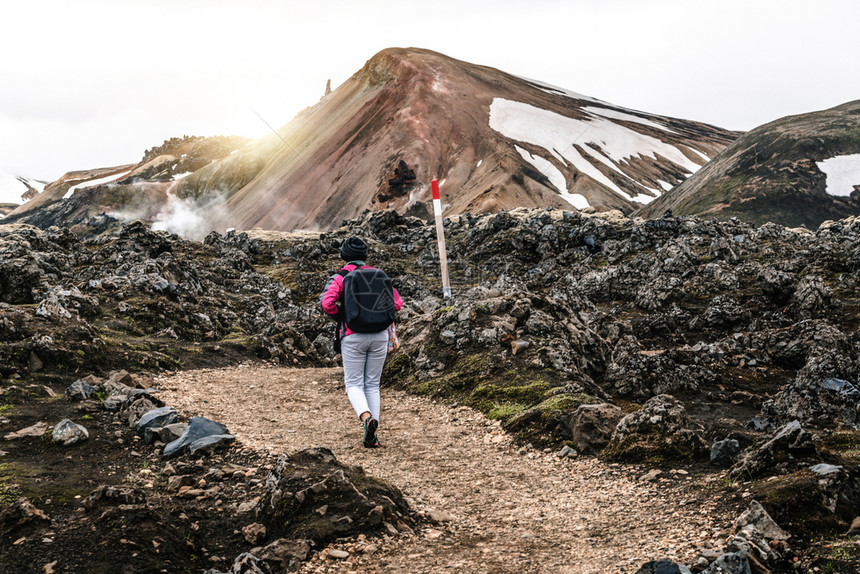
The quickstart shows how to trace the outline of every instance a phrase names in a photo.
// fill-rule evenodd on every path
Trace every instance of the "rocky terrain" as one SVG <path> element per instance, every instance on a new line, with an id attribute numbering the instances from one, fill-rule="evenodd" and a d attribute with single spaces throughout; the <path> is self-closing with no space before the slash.
<path id="1" fill-rule="evenodd" d="M 854 101 L 826 110 L 782 118 L 752 130 L 739 138 L 710 162 L 705 168 L 641 210 L 641 216 L 658 217 L 668 209 L 679 215 L 696 215 L 726 219 L 733 217 L 758 225 L 771 222 L 814 229 L 825 220 L 860 215 L 860 194 L 855 186 L 860 185 L 856 167 L 851 168 L 855 178 L 843 181 L 841 185 L 828 181 L 829 177 L 841 181 L 841 176 L 850 172 L 845 168 L 840 168 L 830 176 L 827 161 L 846 160 L 853 166 L 860 151 L 860 101 Z"/>
<path id="2" fill-rule="evenodd" d="M 102 233 L 79 237 L 66 230 L 0 225 L 0 436 L 0 492 L 3 499 L 1 564 L 42 572 L 48 540 L 109 572 L 122 557 L 135 556 L 131 571 L 227 569 L 245 551 L 272 567 L 355 568 L 324 560 L 332 543 L 358 550 L 377 536 L 426 532 L 427 514 L 401 497 L 399 485 L 342 462 L 339 450 L 296 451 L 330 445 L 289 443 L 291 452 L 271 452 L 225 417 L 199 451 L 165 460 L 161 451 L 191 427 L 169 430 L 162 415 L 192 424 L 194 416 L 220 418 L 204 404 L 179 404 L 186 394 L 158 395 L 172 384 L 157 373 L 262 361 L 288 367 L 335 367 L 330 324 L 317 310 L 316 296 L 338 264 L 337 247 L 350 234 L 362 235 L 371 244 L 370 262 L 386 269 L 406 302 L 397 322 L 402 345 L 389 359 L 383 383 L 389 391 L 422 396 L 485 418 L 517 458 L 539 453 L 559 459 L 590 460 L 652 479 L 685 473 L 697 478 L 682 494 L 708 516 L 719 535 L 671 542 L 638 559 L 629 572 L 770 572 L 856 572 L 860 547 L 848 533 L 860 512 L 860 392 L 858 384 L 860 221 L 827 222 L 815 231 L 678 217 L 636 221 L 617 212 L 601 215 L 552 210 L 520 209 L 481 216 L 463 215 L 445 219 L 454 299 L 442 299 L 433 226 L 390 210 L 365 214 L 328 233 L 212 233 L 201 243 L 101 216 L 87 226 Z M 318 513 L 328 502 L 305 503 L 297 494 L 318 483 L 315 493 L 360 492 L 354 506 L 380 518 L 368 525 L 346 510 Z M 90 428 L 88 439 L 64 448 L 66 419 Z M 89 399 L 61 398 L 78 378 L 94 389 Z M 82 540 L 92 540 L 105 554 L 83 550 Z M 254 520 L 236 519 L 240 510 L 254 513 Z M 541 571 L 538 564 L 517 563 L 521 569 Z"/>

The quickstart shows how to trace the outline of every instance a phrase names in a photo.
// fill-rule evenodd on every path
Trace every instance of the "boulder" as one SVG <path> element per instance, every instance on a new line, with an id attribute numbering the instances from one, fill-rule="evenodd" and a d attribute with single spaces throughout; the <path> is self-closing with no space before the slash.
<path id="1" fill-rule="evenodd" d="M 188 452 L 194 444 L 208 437 L 222 437 L 216 440 L 216 442 L 225 440 L 224 437 L 230 437 L 231 441 L 234 437 L 228 434 L 226 426 L 220 423 L 201 417 L 193 417 L 189 422 L 188 426 L 179 438 L 166 445 L 163 454 L 164 458 L 171 458 Z M 205 443 L 198 443 L 196 448 L 201 448 L 207 445 Z M 212 446 L 213 442 L 208 445 Z"/>
<path id="2" fill-rule="evenodd" d="M 86 381 L 82 379 L 78 379 L 69 386 L 64 393 L 65 397 L 72 401 L 89 400 L 95 392 L 95 388 Z"/>
<path id="3" fill-rule="evenodd" d="M 688 428 L 690 421 L 683 404 L 670 395 L 659 395 L 647 401 L 639 411 L 627 415 L 620 420 L 603 454 L 608 460 L 665 462 L 670 460 L 681 461 L 689 461 L 702 458 L 707 455 L 707 446 L 703 439 L 693 430 Z"/>
<path id="4" fill-rule="evenodd" d="M 231 444 L 235 440 L 235 436 L 228 434 L 220 434 L 218 435 L 211 435 L 203 437 L 194 441 L 188 445 L 188 454 L 196 454 L 200 455 L 207 454 Z"/>
<path id="5" fill-rule="evenodd" d="M 89 438 L 89 433 L 86 428 L 68 419 L 64 419 L 53 428 L 52 437 L 53 442 L 60 442 L 65 446 L 67 446 L 81 442 Z"/>
<path id="6" fill-rule="evenodd" d="M 743 529 L 748 525 L 753 525 L 760 535 L 770 540 L 786 540 L 791 536 L 780 528 L 758 501 L 754 500 L 750 504 L 749 508 L 736 519 L 734 525 L 737 532 Z"/>
<path id="7" fill-rule="evenodd" d="M 216 569 L 208 569 L 203 574 L 270 574 L 271 570 L 263 561 L 253 554 L 247 552 L 239 555 L 235 559 L 231 569 L 227 573 Z"/>
<path id="8" fill-rule="evenodd" d="M 261 549 L 255 549 L 255 554 L 268 563 L 274 566 L 273 571 L 288 572 L 297 571 L 300 563 L 307 560 L 311 549 L 311 544 L 309 540 L 299 539 L 278 539 Z"/>
<path id="9" fill-rule="evenodd" d="M 628 396 L 639 399 L 647 399 L 660 394 L 669 394 L 681 391 L 695 391 L 703 385 L 715 382 L 717 377 L 710 369 L 702 365 L 689 365 L 679 364 L 671 358 L 662 354 L 648 354 L 633 335 L 624 335 L 616 344 L 612 352 L 612 359 L 607 368 L 604 384 L 613 395 Z"/>
<path id="10" fill-rule="evenodd" d="M 617 406 L 607 403 L 589 404 L 579 406 L 570 418 L 569 425 L 571 429 L 573 447 L 580 452 L 599 452 L 608 444 L 616 427 L 623 416 L 623 411 Z"/>
<path id="11" fill-rule="evenodd" d="M 775 474 L 782 470 L 787 469 L 787 465 L 792 462 L 798 457 L 815 453 L 812 434 L 803 429 L 799 421 L 792 421 L 781 428 L 766 442 L 743 457 L 730 473 L 734 477 L 753 478 L 767 474 Z"/>
<path id="12" fill-rule="evenodd" d="M 139 434 L 144 434 L 145 430 L 163 427 L 175 423 L 178 418 L 178 414 L 173 407 L 166 406 L 153 409 L 147 411 L 140 417 L 135 425 L 135 431 Z"/>
<path id="13" fill-rule="evenodd" d="M 247 542 L 253 546 L 259 545 L 266 537 L 266 527 L 259 523 L 253 523 L 242 528 L 242 535 Z"/>
<path id="14" fill-rule="evenodd" d="M 143 435 L 145 443 L 149 444 L 157 440 L 165 444 L 172 442 L 181 437 L 183 433 L 188 427 L 188 423 L 174 423 L 161 427 L 152 427 L 144 429 Z"/>
<path id="15" fill-rule="evenodd" d="M 824 315 L 831 305 L 831 300 L 833 293 L 820 276 L 809 275 L 800 280 L 792 296 L 790 308 L 802 318 L 806 319 L 819 317 Z"/>
<path id="16" fill-rule="evenodd" d="M 321 448 L 303 449 L 291 455 L 282 455 L 266 479 L 264 490 L 256 510 L 257 520 L 266 526 L 271 537 L 310 539 L 323 542 L 360 533 L 368 534 L 386 531 L 385 523 L 413 522 L 407 505 L 400 491 L 386 482 L 366 475 L 361 467 L 345 465 L 337 461 L 331 450 Z"/>
<path id="17" fill-rule="evenodd" d="M 809 358 L 792 383 L 788 385 L 773 399 L 765 402 L 762 406 L 762 414 L 780 420 L 799 420 L 804 423 L 825 427 L 842 426 L 853 427 L 860 423 L 860 390 L 849 380 L 857 380 L 860 369 L 850 353 L 830 349 L 820 351 Z"/>
<path id="18" fill-rule="evenodd" d="M 117 390 L 123 391 L 127 389 L 136 387 L 136 382 L 130 373 L 124 370 L 112 371 L 108 376 L 104 383 L 105 390 L 109 395 L 114 393 Z"/>
<path id="19" fill-rule="evenodd" d="M 140 397 L 131 402 L 128 408 L 120 412 L 120 418 L 127 420 L 129 427 L 135 427 L 138 422 L 145 413 L 153 411 L 157 406 L 147 397 Z"/>
<path id="20" fill-rule="evenodd" d="M 734 464 L 737 457 L 740 453 L 740 446 L 738 441 L 734 439 L 724 439 L 726 440 L 716 441 L 711 445 L 710 464 L 722 467 L 729 467 Z"/>

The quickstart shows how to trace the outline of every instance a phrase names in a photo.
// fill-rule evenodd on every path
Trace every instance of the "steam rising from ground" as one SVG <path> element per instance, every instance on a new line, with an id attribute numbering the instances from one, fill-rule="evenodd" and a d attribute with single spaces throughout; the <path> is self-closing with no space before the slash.
<path id="1" fill-rule="evenodd" d="M 147 220 L 152 219 L 152 230 L 164 230 L 192 240 L 203 240 L 210 231 L 215 230 L 223 231 L 224 223 L 229 221 L 228 212 L 225 206 L 226 198 L 222 193 L 202 199 L 183 199 L 169 193 L 166 203 L 153 218 L 152 212 L 145 209 L 134 209 L 117 211 L 107 214 L 116 219 L 127 222 L 140 219 Z"/>
<path id="2" fill-rule="evenodd" d="M 192 240 L 203 240 L 209 232 L 219 227 L 222 222 L 227 220 L 226 198 L 220 194 L 203 200 L 199 199 L 184 199 L 169 194 L 167 203 L 155 217 L 152 226 L 152 230 L 164 230 Z"/>

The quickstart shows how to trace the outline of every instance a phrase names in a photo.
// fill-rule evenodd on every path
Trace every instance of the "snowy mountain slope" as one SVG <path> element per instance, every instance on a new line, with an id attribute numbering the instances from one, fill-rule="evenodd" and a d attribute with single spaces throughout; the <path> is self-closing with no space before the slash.
<path id="1" fill-rule="evenodd" d="M 404 213 L 430 200 L 430 180 L 439 178 L 446 214 L 491 212 L 519 207 L 634 211 L 684 180 L 736 138 L 739 134 L 696 122 L 646 114 L 490 68 L 459 61 L 428 50 L 391 48 L 378 53 L 347 81 L 271 135 L 251 143 L 217 138 L 174 139 L 146 153 L 139 164 L 70 172 L 9 215 L 9 219 L 43 225 L 58 224 L 81 225 L 89 217 L 103 213 L 162 221 L 193 211 L 197 237 L 211 230 L 266 228 L 276 230 L 331 229 L 367 210 L 394 209 Z"/>
<path id="2" fill-rule="evenodd" d="M 492 69 L 463 62 L 430 51 L 410 48 L 383 50 L 350 79 L 270 137 L 185 178 L 176 189 L 184 197 L 199 197 L 224 192 L 229 220 L 220 222 L 220 227 L 290 229 L 327 229 L 368 209 L 393 208 L 402 211 L 430 198 L 429 181 L 438 177 L 447 213 L 485 212 L 516 207 L 540 207 L 616 209 L 629 213 L 685 179 L 739 135 L 700 123 L 644 114 Z M 401 159 L 416 175 L 404 186 L 390 184 Z"/>

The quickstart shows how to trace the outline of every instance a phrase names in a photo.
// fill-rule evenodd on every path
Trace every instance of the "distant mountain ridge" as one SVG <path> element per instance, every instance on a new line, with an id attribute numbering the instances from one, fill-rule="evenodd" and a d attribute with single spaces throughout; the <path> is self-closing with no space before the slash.
<path id="1" fill-rule="evenodd" d="M 447 213 L 488 212 L 517 207 L 535 207 L 617 209 L 629 213 L 687 177 L 740 134 L 700 123 L 644 114 L 482 66 L 466 63 L 424 49 L 385 49 L 318 104 L 305 110 L 278 132 L 287 144 L 272 136 L 243 151 L 194 173 L 179 185 L 176 193 L 197 198 L 214 189 L 229 190 L 226 208 L 236 228 L 329 228 L 368 209 L 392 208 L 402 212 L 430 197 L 429 182 L 434 176 L 440 180 Z M 388 190 L 388 181 L 401 160 L 416 174 L 410 189 Z"/>
<path id="2" fill-rule="evenodd" d="M 645 217 L 656 217 L 668 210 L 678 215 L 700 215 L 725 219 L 733 217 L 759 225 L 770 221 L 792 226 L 815 228 L 822 222 L 860 214 L 860 99 L 826 110 L 782 118 L 759 127 L 741 136 L 701 170 L 668 193 L 642 209 L 639 214 Z"/>
<path id="3" fill-rule="evenodd" d="M 9 215 L 9 219 L 44 224 L 85 225 L 86 219 L 102 214 L 161 222 L 170 230 L 173 219 L 181 218 L 183 227 L 196 226 L 198 236 L 212 230 L 264 228 L 278 230 L 333 228 L 367 210 L 394 209 L 402 213 L 421 208 L 430 198 L 429 181 L 439 178 L 446 214 L 493 212 L 518 207 L 589 208 L 630 213 L 682 182 L 740 134 L 697 122 L 646 114 L 487 67 L 466 63 L 428 50 L 392 48 L 375 55 L 356 74 L 273 134 L 252 142 L 231 141 L 224 145 L 208 137 L 202 154 L 189 153 L 200 141 L 179 137 L 149 151 L 138 164 L 72 172 L 46 187 L 41 194 Z"/>

